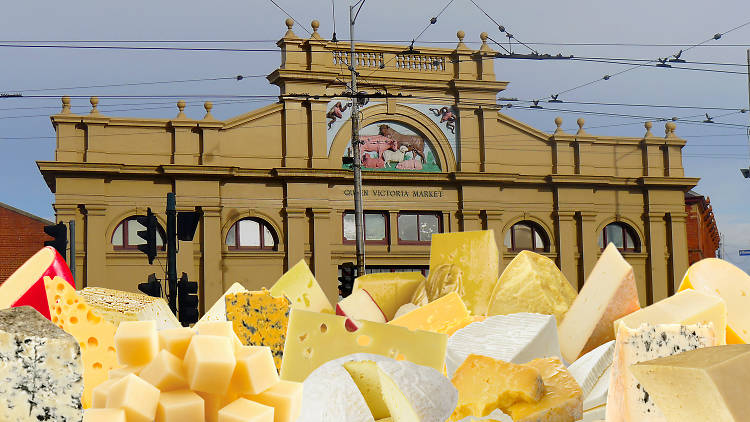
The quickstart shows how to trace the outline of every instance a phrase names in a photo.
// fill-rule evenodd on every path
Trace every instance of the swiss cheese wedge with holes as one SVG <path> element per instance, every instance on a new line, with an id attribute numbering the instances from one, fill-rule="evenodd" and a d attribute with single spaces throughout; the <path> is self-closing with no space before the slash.
<path id="1" fill-rule="evenodd" d="M 72 335 L 80 345 L 83 365 L 83 373 L 84 389 L 82 399 L 82 404 L 85 409 L 91 407 L 92 401 L 92 389 L 108 379 L 108 372 L 112 369 L 121 367 L 118 363 L 114 340 L 114 336 L 116 329 L 113 324 L 105 320 L 87 304 L 63 278 L 57 277 L 53 279 L 45 277 L 44 282 L 53 323 Z"/>

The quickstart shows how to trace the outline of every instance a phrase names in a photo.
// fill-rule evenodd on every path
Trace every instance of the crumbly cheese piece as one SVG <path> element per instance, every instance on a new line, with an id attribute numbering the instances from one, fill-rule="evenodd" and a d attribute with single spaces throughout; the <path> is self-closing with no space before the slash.
<path id="1" fill-rule="evenodd" d="M 554 317 L 547 315 L 523 313 L 488 317 L 483 321 L 472 323 L 454 333 L 448 340 L 446 363 L 448 376 L 452 377 L 456 370 L 471 353 L 490 357 L 512 363 L 521 364 L 536 358 L 561 356 L 558 339 L 558 333 Z"/>
<path id="2" fill-rule="evenodd" d="M 57 421 L 78 422 L 83 418 L 81 399 L 83 389 L 81 351 L 75 339 L 69 334 L 60 329 L 31 307 L 21 306 L 0 311 L 0 420 L 5 421 L 53 420 Z"/>
<path id="3" fill-rule="evenodd" d="M 293 308 L 317 312 L 334 313 L 333 307 L 304 260 L 301 260 L 291 268 L 271 287 L 270 292 L 274 297 L 279 297 L 284 296 L 290 301 Z"/>
<path id="4" fill-rule="evenodd" d="M 585 399 L 587 398 L 607 370 L 612 365 L 614 350 L 614 340 L 600 346 L 579 358 L 568 367 L 569 371 L 580 385 Z M 585 403 L 584 410 L 586 410 Z"/>
<path id="5" fill-rule="evenodd" d="M 365 289 L 370 295 L 386 316 L 387 320 L 391 320 L 395 318 L 396 311 L 402 306 L 410 303 L 415 291 L 421 284 L 425 282 L 425 278 L 420 272 L 388 272 L 386 273 L 377 273 L 367 274 L 356 278 L 353 287 L 353 291 L 360 289 Z"/>
<path id="6" fill-rule="evenodd" d="M 226 314 L 227 320 L 232 322 L 234 331 L 244 345 L 265 346 L 270 347 L 278 371 L 281 367 L 290 309 L 290 301 L 285 297 L 274 297 L 264 288 L 261 292 L 241 292 L 226 295 Z"/>
<path id="7" fill-rule="evenodd" d="M 417 329 L 447 334 L 454 332 L 457 325 L 466 325 L 471 318 L 467 309 L 460 296 L 455 291 L 447 295 L 414 310 L 389 322 L 389 324 L 405 327 L 413 330 Z"/>
<path id="8" fill-rule="evenodd" d="M 239 283 L 234 283 L 214 304 L 200 319 L 197 323 L 216 321 L 227 321 L 225 301 L 226 296 L 235 293 L 247 291 L 247 289 Z"/>
<path id="9" fill-rule="evenodd" d="M 430 254 L 430 271 L 448 263 L 457 266 L 460 270 L 462 275 L 463 291 L 462 298 L 470 312 L 474 315 L 485 315 L 494 289 L 498 282 L 499 266 L 499 252 L 495 240 L 495 236 L 493 230 L 476 231 L 436 234 L 432 236 Z"/>
<path id="10" fill-rule="evenodd" d="M 586 280 L 584 285 L 559 325 L 559 335 L 563 357 L 568 362 L 572 362 L 582 355 L 609 341 L 615 340 L 612 325 L 614 321 L 640 309 L 639 299 L 632 266 L 623 258 L 614 244 L 609 243 Z"/>
<path id="11" fill-rule="evenodd" d="M 155 320 L 158 330 L 181 327 L 180 322 L 163 299 L 142 294 L 96 287 L 87 287 L 77 293 L 106 320 L 118 326 L 121 321 L 138 321 Z"/>
<path id="12" fill-rule="evenodd" d="M 91 405 L 91 399 L 92 389 L 107 379 L 109 371 L 123 365 L 118 364 L 114 338 L 116 328 L 113 324 L 105 320 L 85 302 L 65 280 L 59 277 L 52 279 L 45 277 L 44 281 L 52 316 L 52 322 L 73 336 L 80 345 L 83 365 L 83 372 L 84 390 L 82 400 L 83 407 L 88 409 Z"/>
<path id="13" fill-rule="evenodd" d="M 483 417 L 488 415 L 497 408 L 505 410 L 517 402 L 536 402 L 541 399 L 544 389 L 543 379 L 539 370 L 530 366 L 518 365 L 484 356 L 470 355 L 458 369 L 450 381 L 458 391 L 458 404 L 450 419 L 452 421 L 469 416 Z"/>
<path id="14" fill-rule="evenodd" d="M 643 324 L 634 330 L 622 324 L 619 325 L 615 347 L 613 366 L 608 393 L 606 418 L 607 422 L 638 422 L 665 421 L 664 416 L 656 405 L 648 392 L 635 378 L 630 369 L 631 365 L 656 358 L 669 356 L 703 347 L 716 346 L 713 324 L 701 325 L 659 324 L 655 325 Z"/>
<path id="15" fill-rule="evenodd" d="M 561 322 L 578 294 L 552 260 L 542 255 L 529 251 L 521 251 L 506 267 L 497 282 L 486 315 L 502 315 L 522 312 L 541 313 L 555 316 L 557 323 Z"/>
<path id="16" fill-rule="evenodd" d="M 538 402 L 518 402 L 507 409 L 515 422 L 572 422 L 582 418 L 582 392 L 578 384 L 559 359 L 555 358 L 536 359 L 523 365 L 539 369 L 544 382 L 544 394 Z"/>

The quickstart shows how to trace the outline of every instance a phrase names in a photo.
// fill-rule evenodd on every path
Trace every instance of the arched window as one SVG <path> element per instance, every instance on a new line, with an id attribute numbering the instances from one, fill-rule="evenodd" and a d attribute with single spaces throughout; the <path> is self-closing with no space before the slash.
<path id="1" fill-rule="evenodd" d="M 267 222 L 259 218 L 251 218 L 242 219 L 238 221 L 230 228 L 226 238 L 226 243 L 229 249 L 257 249 L 276 250 L 278 241 L 277 235 L 271 225 Z"/>
<path id="2" fill-rule="evenodd" d="M 508 250 L 515 251 L 529 250 L 539 252 L 549 252 L 549 239 L 544 229 L 538 224 L 532 221 L 525 220 L 514 224 L 506 234 L 504 243 Z"/>
<path id="3" fill-rule="evenodd" d="M 599 235 L 599 245 L 602 250 L 611 242 L 622 252 L 640 252 L 640 244 L 638 235 L 632 227 L 622 222 L 616 222 L 608 224 Z"/>
<path id="4" fill-rule="evenodd" d="M 137 216 L 132 216 L 125 219 L 118 224 L 113 233 L 111 240 L 114 249 L 118 249 L 122 250 L 127 249 L 137 249 L 137 245 L 146 244 L 145 240 L 138 236 L 136 232 L 145 230 L 145 227 L 139 223 L 136 219 Z M 157 230 L 156 243 L 159 250 L 165 250 L 165 232 L 161 226 L 157 222 Z"/>

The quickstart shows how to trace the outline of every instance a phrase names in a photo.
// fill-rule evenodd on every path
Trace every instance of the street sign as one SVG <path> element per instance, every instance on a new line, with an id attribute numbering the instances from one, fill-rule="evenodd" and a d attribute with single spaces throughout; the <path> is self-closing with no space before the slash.
<path id="1" fill-rule="evenodd" d="M 740 249 L 739 252 L 739 256 L 750 256 L 750 249 Z"/>

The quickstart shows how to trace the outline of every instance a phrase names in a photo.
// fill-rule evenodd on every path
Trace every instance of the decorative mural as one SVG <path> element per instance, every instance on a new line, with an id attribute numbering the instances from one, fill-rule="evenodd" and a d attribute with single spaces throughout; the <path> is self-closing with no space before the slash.
<path id="1" fill-rule="evenodd" d="M 434 147 L 425 136 L 408 126 L 398 122 L 388 121 L 382 121 L 366 126 L 360 130 L 360 161 L 364 169 L 387 171 L 405 171 L 440 172 L 441 170 Z M 353 149 L 350 142 L 345 152 L 345 156 L 353 157 Z M 352 165 L 344 164 L 343 168 L 350 169 Z"/>
<path id="2" fill-rule="evenodd" d="M 439 108 L 429 108 L 429 110 L 433 112 L 436 117 L 440 117 L 440 123 L 445 123 L 446 128 L 450 130 L 451 134 L 455 134 L 456 113 L 453 112 L 452 109 L 446 106 Z"/>

